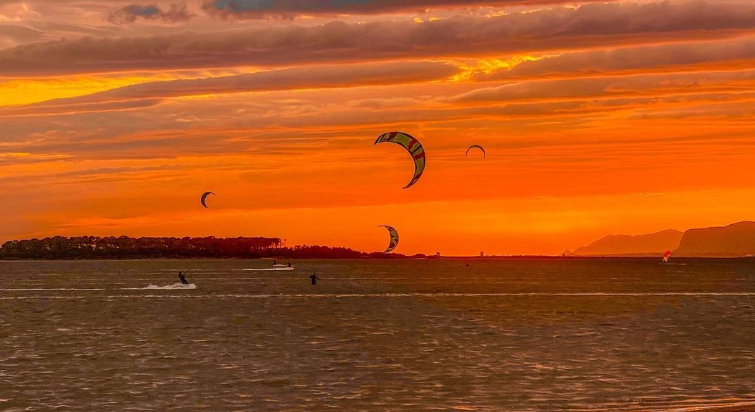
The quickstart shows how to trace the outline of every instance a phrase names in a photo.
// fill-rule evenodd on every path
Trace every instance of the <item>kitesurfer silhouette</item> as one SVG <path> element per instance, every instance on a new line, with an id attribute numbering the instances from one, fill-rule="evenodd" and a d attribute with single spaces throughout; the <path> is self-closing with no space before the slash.
<path id="1" fill-rule="evenodd" d="M 316 285 L 316 281 L 321 279 L 317 277 L 316 273 L 313 272 L 313 275 L 309 276 L 311 280 L 311 284 L 314 285 Z"/>
<path id="2" fill-rule="evenodd" d="M 291 261 L 288 261 L 288 267 L 292 267 Z"/>
<path id="3" fill-rule="evenodd" d="M 189 283 L 186 279 L 182 272 L 179 272 L 178 276 L 180 280 L 181 283 L 185 285 L 188 285 Z"/>

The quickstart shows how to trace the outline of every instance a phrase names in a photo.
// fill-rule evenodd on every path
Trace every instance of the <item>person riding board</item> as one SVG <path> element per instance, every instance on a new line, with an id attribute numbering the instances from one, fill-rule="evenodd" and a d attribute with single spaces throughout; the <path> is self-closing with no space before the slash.
<path id="1" fill-rule="evenodd" d="M 178 276 L 180 280 L 181 283 L 185 285 L 188 285 L 189 283 L 185 277 L 182 272 L 179 272 Z"/>
<path id="2" fill-rule="evenodd" d="M 313 272 L 313 275 L 309 276 L 311 280 L 311 284 L 314 285 L 316 285 L 316 281 L 321 279 L 317 277 L 316 273 Z"/>

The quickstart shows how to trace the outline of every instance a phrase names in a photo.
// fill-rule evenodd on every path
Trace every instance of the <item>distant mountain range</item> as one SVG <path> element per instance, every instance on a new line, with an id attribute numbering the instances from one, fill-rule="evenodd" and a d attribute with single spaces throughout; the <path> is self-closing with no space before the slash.
<path id="1" fill-rule="evenodd" d="M 657 233 L 633 236 L 627 235 L 610 235 L 600 239 L 586 246 L 581 247 L 575 250 L 572 254 L 578 256 L 643 256 L 663 254 L 667 250 L 675 250 L 679 245 L 684 233 L 676 230 L 666 230 Z"/>
<path id="2" fill-rule="evenodd" d="M 608 236 L 566 254 L 574 256 L 660 256 L 669 249 L 674 257 L 736 257 L 755 256 L 755 222 L 748 222 L 735 223 L 724 227 L 717 227 L 690 229 L 683 233 L 675 230 L 667 230 L 651 234 L 634 236 L 624 235 L 614 235 Z"/>

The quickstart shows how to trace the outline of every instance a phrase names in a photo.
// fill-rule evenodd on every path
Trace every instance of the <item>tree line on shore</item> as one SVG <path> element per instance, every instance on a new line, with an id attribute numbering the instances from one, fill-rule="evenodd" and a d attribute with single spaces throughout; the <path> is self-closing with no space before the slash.
<path id="1" fill-rule="evenodd" d="M 55 236 L 41 239 L 17 240 L 5 242 L 0 248 L 0 259 L 139 259 L 162 258 L 261 258 L 303 259 L 308 258 L 337 259 L 376 258 L 401 258 L 405 256 L 399 254 L 367 253 L 341 247 L 314 246 L 302 245 L 286 248 L 280 238 L 254 237 L 221 238 L 209 237 L 146 237 L 134 238 L 125 236 L 115 237 L 98 237 L 92 236 L 70 237 Z"/>

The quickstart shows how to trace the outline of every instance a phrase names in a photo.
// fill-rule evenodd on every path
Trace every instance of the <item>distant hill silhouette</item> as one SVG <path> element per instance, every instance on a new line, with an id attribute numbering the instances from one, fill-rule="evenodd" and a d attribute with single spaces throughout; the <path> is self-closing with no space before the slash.
<path id="1" fill-rule="evenodd" d="M 715 227 L 699 229 L 691 229 L 685 232 L 678 249 L 673 252 L 673 256 L 704 257 L 734 257 L 755 256 L 755 222 L 745 221 L 722 227 Z"/>
<path id="2" fill-rule="evenodd" d="M 657 233 L 633 236 L 627 235 L 609 235 L 594 242 L 589 245 L 578 248 L 570 255 L 577 256 L 656 256 L 661 255 L 668 250 L 673 250 L 678 247 L 683 236 L 682 232 L 675 230 L 665 230 Z"/>

